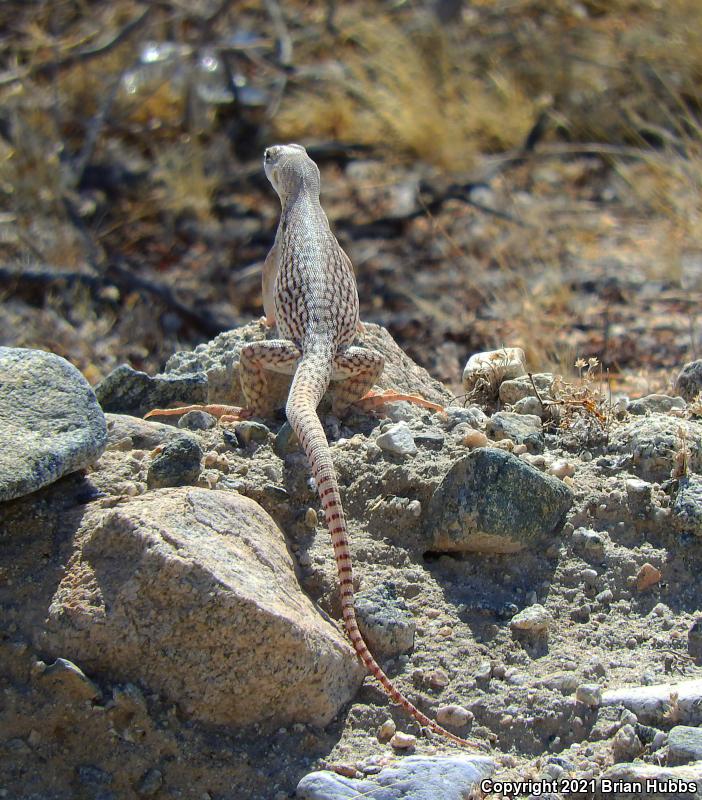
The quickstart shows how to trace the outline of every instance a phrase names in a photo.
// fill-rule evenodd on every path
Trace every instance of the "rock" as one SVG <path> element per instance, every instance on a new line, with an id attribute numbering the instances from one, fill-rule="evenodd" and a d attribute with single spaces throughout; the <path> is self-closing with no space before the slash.
<path id="1" fill-rule="evenodd" d="M 630 800 L 699 800 L 702 795 L 702 763 L 698 762 L 688 766 L 668 767 L 636 761 L 638 762 L 618 764 L 606 770 L 599 779 L 595 800 L 610 800 L 614 797 Z"/>
<path id="2" fill-rule="evenodd" d="M 91 765 L 82 765 L 77 768 L 78 778 L 81 784 L 94 789 L 111 784 L 113 780 L 112 774 L 98 767 Z"/>
<path id="3" fill-rule="evenodd" d="M 688 402 L 692 402 L 702 391 L 702 359 L 699 359 L 685 364 L 675 381 L 675 389 L 680 396 Z"/>
<path id="4" fill-rule="evenodd" d="M 615 762 L 627 761 L 637 757 L 642 752 L 643 746 L 637 735 L 633 726 L 628 723 L 619 729 L 613 739 L 612 744 L 613 755 Z"/>
<path id="5" fill-rule="evenodd" d="M 512 408 L 513 412 L 519 414 L 537 416 L 541 419 L 544 414 L 544 409 L 539 399 L 534 396 L 529 396 L 517 401 Z"/>
<path id="6" fill-rule="evenodd" d="M 127 441 L 130 449 L 151 450 L 167 442 L 185 435 L 172 425 L 168 425 L 126 415 L 106 413 L 108 437 L 108 449 Z"/>
<path id="7" fill-rule="evenodd" d="M 589 552 L 591 554 L 601 555 L 604 551 L 605 541 L 604 533 L 583 527 L 579 527 L 574 530 L 572 536 L 573 544 L 577 547 Z"/>
<path id="8" fill-rule="evenodd" d="M 647 686 L 618 688 L 604 691 L 602 697 L 602 706 L 621 705 L 633 712 L 642 723 L 654 725 L 662 722 L 674 712 L 680 722 L 696 725 L 702 723 L 702 678 L 673 684 L 658 684 Z"/>
<path id="9" fill-rule="evenodd" d="M 676 453 L 685 447 L 690 451 L 689 466 L 690 470 L 699 472 L 702 468 L 702 425 L 693 421 L 674 418 L 658 414 L 652 414 L 634 420 L 615 429 L 612 434 L 609 448 L 610 452 L 630 455 L 635 473 L 646 481 L 661 482 L 670 478 Z"/>
<path id="10" fill-rule="evenodd" d="M 575 696 L 577 701 L 591 708 L 597 708 L 601 704 L 602 696 L 602 688 L 597 684 L 582 684 L 577 687 Z"/>
<path id="11" fill-rule="evenodd" d="M 381 449 L 387 452 L 397 455 L 413 455 L 418 452 L 410 429 L 406 422 L 400 422 L 390 426 L 382 434 L 377 437 L 376 442 Z"/>
<path id="12" fill-rule="evenodd" d="M 151 462 L 148 469 L 147 480 L 149 488 L 162 488 L 194 484 L 197 480 L 201 471 L 202 448 L 192 436 L 182 435 L 166 443 L 161 451 Z"/>
<path id="13" fill-rule="evenodd" d="M 548 470 L 549 474 L 560 479 L 567 477 L 572 477 L 575 473 L 575 465 L 571 462 L 565 459 L 556 459 L 551 465 Z"/>
<path id="14" fill-rule="evenodd" d="M 651 483 L 635 478 L 625 480 L 625 488 L 627 496 L 627 503 L 629 510 L 634 517 L 638 519 L 645 519 L 651 516 L 652 510 L 652 492 L 653 486 Z"/>
<path id="15" fill-rule="evenodd" d="M 366 674 L 352 649 L 337 628 L 324 620 L 300 589 L 285 541 L 272 519 L 253 500 L 225 491 L 190 488 L 155 490 L 111 509 L 88 507 L 73 538 L 73 550 L 49 608 L 44 630 L 37 633 L 37 649 L 79 659 L 86 669 L 118 681 L 138 682 L 179 705 L 186 715 L 211 724 L 241 726 L 258 723 L 265 729 L 296 722 L 325 726 L 354 694 Z"/>
<path id="16" fill-rule="evenodd" d="M 158 793 L 164 782 L 163 775 L 160 770 L 153 768 L 146 772 L 140 781 L 137 790 L 138 796 L 150 797 Z"/>
<path id="17" fill-rule="evenodd" d="M 489 445 L 489 439 L 484 432 L 476 430 L 471 430 L 462 437 L 461 442 L 464 446 L 471 448 L 486 447 Z"/>
<path id="18" fill-rule="evenodd" d="M 107 444 L 106 421 L 88 382 L 76 368 L 63 358 L 43 351 L 20 348 L 0 347 L 0 483 L 0 502 L 18 498 L 50 484 L 67 474 L 83 469 L 98 459 Z"/>
<path id="19" fill-rule="evenodd" d="M 685 764 L 696 761 L 702 761 L 702 728 L 678 725 L 670 730 L 668 736 L 668 764 L 672 766 Z"/>
<path id="20" fill-rule="evenodd" d="M 414 441 L 417 446 L 436 451 L 440 450 L 443 448 L 445 441 L 445 436 L 438 431 L 428 430 L 414 436 Z"/>
<path id="21" fill-rule="evenodd" d="M 548 397 L 555 378 L 554 374 L 548 373 L 535 373 L 530 377 L 526 376 L 510 380 L 506 380 L 500 385 L 499 396 L 500 401 L 505 405 L 513 406 L 519 401 L 527 397 L 536 397 L 536 393 L 534 390 L 534 384 L 544 400 Z"/>
<path id="22" fill-rule="evenodd" d="M 609 589 L 605 589 L 596 595 L 595 600 L 602 606 L 609 606 L 613 602 L 614 598 L 613 592 Z"/>
<path id="23" fill-rule="evenodd" d="M 456 461 L 434 493 L 428 506 L 425 530 L 431 542 L 430 549 L 438 551 L 461 551 L 491 553 L 514 553 L 526 547 L 537 548 L 561 530 L 565 516 L 572 503 L 572 493 L 561 481 L 543 474 L 519 458 L 496 448 L 477 448 Z"/>
<path id="24" fill-rule="evenodd" d="M 45 669 L 40 677 L 42 683 L 59 689 L 67 696 L 76 701 L 87 700 L 95 700 L 101 697 L 101 691 L 84 673 L 79 667 L 67 659 L 59 658 Z"/>
<path id="25" fill-rule="evenodd" d="M 698 536 L 702 536 L 702 476 L 690 474 L 679 479 L 678 487 L 672 509 L 672 517 L 676 527 L 681 531 L 692 533 Z"/>
<path id="26" fill-rule="evenodd" d="M 510 439 L 516 443 L 524 443 L 528 436 L 541 433 L 542 427 L 541 417 L 533 415 L 518 414 L 513 412 L 497 412 L 487 421 L 486 433 L 497 441 L 505 439 Z"/>
<path id="27" fill-rule="evenodd" d="M 476 405 L 470 405 L 466 407 L 460 406 L 449 406 L 444 410 L 445 416 L 445 427 L 449 430 L 451 430 L 460 424 L 464 423 L 475 429 L 479 429 L 484 428 L 488 418 L 482 409 Z"/>
<path id="28" fill-rule="evenodd" d="M 494 772 L 495 765 L 492 759 L 482 756 L 470 756 L 461 755 L 448 757 L 412 756 L 405 757 L 398 763 L 384 768 L 375 777 L 358 780 L 344 777 L 327 770 L 311 773 L 305 776 L 297 786 L 296 797 L 300 800 L 349 800 L 360 797 L 376 798 L 386 800 L 463 800 Z"/>
<path id="29" fill-rule="evenodd" d="M 394 720 L 388 718 L 380 727 L 377 734 L 379 741 L 383 742 L 388 741 L 395 735 L 397 729 Z"/>
<path id="30" fill-rule="evenodd" d="M 223 333 L 207 343 L 199 345 L 191 352 L 179 352 L 173 355 L 166 364 L 164 377 L 184 376 L 191 378 L 193 373 L 205 374 L 207 399 L 192 401 L 238 405 L 245 405 L 238 374 L 241 349 L 246 343 L 276 338 L 278 334 L 275 329 L 267 329 L 261 322 L 255 322 Z M 374 324 L 364 323 L 353 344 L 373 349 L 382 354 L 385 359 L 384 371 L 377 385 L 378 389 L 395 389 L 399 392 L 417 394 L 432 402 L 445 405 L 451 402 L 452 396 L 439 382 L 431 378 L 427 372 L 412 361 L 396 344 L 386 329 Z M 269 380 L 269 393 L 275 408 L 284 406 L 292 377 L 271 373 L 267 376 Z M 328 408 L 328 399 L 323 402 L 323 408 Z M 333 396 L 334 380 L 330 392 Z"/>
<path id="31" fill-rule="evenodd" d="M 207 378 L 202 374 L 150 376 L 146 373 L 135 370 L 126 363 L 112 370 L 96 387 L 95 393 L 100 404 L 105 412 L 121 413 L 139 417 L 156 408 L 166 408 L 173 403 L 192 404 L 201 404 L 207 402 Z"/>
<path id="32" fill-rule="evenodd" d="M 638 399 L 633 400 L 628 403 L 627 409 L 630 414 L 637 415 L 643 415 L 651 413 L 667 413 L 674 409 L 683 410 L 686 404 L 682 397 L 673 397 L 661 394 L 651 394 Z"/>
<path id="33" fill-rule="evenodd" d="M 545 607 L 540 604 L 536 603 L 525 608 L 513 617 L 510 622 L 510 627 L 513 632 L 524 633 L 529 633 L 535 635 L 543 635 L 548 633 L 549 626 L 552 624 L 553 620 L 551 615 Z"/>
<path id="34" fill-rule="evenodd" d="M 688 651 L 691 657 L 697 660 L 702 659 L 702 617 L 698 617 L 688 631 Z"/>
<path id="35" fill-rule="evenodd" d="M 289 423 L 286 420 L 275 437 L 273 447 L 275 453 L 282 459 L 287 455 L 297 452 L 300 448 L 299 442 L 295 433 Z"/>
<path id="36" fill-rule="evenodd" d="M 479 396 L 492 399 L 496 398 L 500 384 L 505 380 L 515 378 L 526 374 L 526 359 L 523 349 L 516 347 L 477 353 L 472 355 L 467 362 L 463 372 L 462 381 L 464 390 L 469 395 L 475 393 Z"/>
<path id="37" fill-rule="evenodd" d="M 472 722 L 474 718 L 474 714 L 469 710 L 457 704 L 442 706 L 436 711 L 436 719 L 439 724 L 446 726 L 457 728 L 461 728 L 466 726 Z"/>
<path id="38" fill-rule="evenodd" d="M 416 625 L 414 619 L 405 602 L 397 596 L 394 585 L 382 584 L 371 589 L 361 591 L 356 593 L 354 602 L 359 628 L 371 651 L 378 657 L 387 659 L 413 650 Z"/>
<path id="39" fill-rule="evenodd" d="M 662 576 L 661 571 L 651 564 L 647 562 L 640 567 L 636 577 L 636 587 L 639 592 L 643 592 L 659 583 Z"/>
<path id="40" fill-rule="evenodd" d="M 236 437 L 241 447 L 245 447 L 252 442 L 259 443 L 266 442 L 271 434 L 270 430 L 265 424 L 248 420 L 236 424 L 234 428 Z"/>
<path id="41" fill-rule="evenodd" d="M 391 738 L 389 742 L 392 747 L 399 750 L 408 750 L 415 748 L 417 741 L 417 737 L 413 735 L 405 733 L 401 731 L 397 731 Z"/>
<path id="42" fill-rule="evenodd" d="M 178 428 L 196 431 L 203 430 L 209 430 L 216 427 L 217 421 L 213 415 L 201 410 L 193 410 L 186 413 L 178 419 L 177 426 Z"/>

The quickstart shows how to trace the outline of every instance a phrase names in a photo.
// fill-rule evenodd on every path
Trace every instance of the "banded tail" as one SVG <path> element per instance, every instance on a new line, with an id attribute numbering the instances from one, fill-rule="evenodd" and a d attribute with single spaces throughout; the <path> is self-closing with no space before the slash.
<path id="1" fill-rule="evenodd" d="M 464 739 L 448 731 L 420 711 L 397 689 L 378 664 L 369 650 L 358 627 L 355 613 L 352 565 L 348 539 L 348 532 L 335 471 L 326 437 L 317 413 L 317 407 L 330 381 L 332 357 L 327 353 L 315 349 L 306 353 L 299 363 L 288 397 L 286 415 L 306 454 L 315 480 L 331 538 L 338 572 L 342 610 L 345 628 L 357 654 L 368 670 L 378 681 L 392 701 L 401 706 L 422 725 L 462 746 L 486 750 L 484 743 Z"/>

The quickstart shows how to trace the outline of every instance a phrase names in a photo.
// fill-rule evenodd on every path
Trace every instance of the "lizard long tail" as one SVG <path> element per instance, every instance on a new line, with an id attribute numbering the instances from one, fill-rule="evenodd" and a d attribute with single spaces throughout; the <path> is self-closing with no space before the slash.
<path id="1" fill-rule="evenodd" d="M 378 664 L 369 650 L 358 627 L 355 613 L 352 566 L 347 527 L 335 471 L 326 437 L 317 413 L 317 406 L 329 383 L 330 366 L 327 374 L 319 369 L 322 361 L 318 353 L 306 353 L 299 364 L 289 393 L 286 411 L 287 417 L 301 444 L 309 462 L 314 476 L 332 541 L 339 579 L 342 610 L 345 628 L 356 652 L 370 673 L 376 678 L 392 701 L 400 705 L 422 725 L 463 746 L 486 750 L 486 746 L 480 742 L 463 739 L 451 733 L 417 709 L 394 685 Z M 327 358 L 326 363 L 331 364 L 331 358 Z"/>

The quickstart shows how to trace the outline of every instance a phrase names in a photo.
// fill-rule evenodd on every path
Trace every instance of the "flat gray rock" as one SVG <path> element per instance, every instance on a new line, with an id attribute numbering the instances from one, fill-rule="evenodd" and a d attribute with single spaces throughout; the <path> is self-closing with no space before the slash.
<path id="1" fill-rule="evenodd" d="M 670 730 L 668 737 L 668 762 L 669 766 L 686 764 L 690 762 L 698 761 L 702 761 L 702 730 L 698 727 L 678 725 Z"/>
<path id="2" fill-rule="evenodd" d="M 611 800 L 616 797 L 628 800 L 699 800 L 702 796 L 702 761 L 685 766 L 669 767 L 637 761 L 632 763 L 617 764 L 607 770 L 600 776 L 595 794 L 595 800 Z"/>
<path id="3" fill-rule="evenodd" d="M 199 404 L 207 401 L 207 378 L 204 374 L 164 375 L 151 376 L 124 364 L 116 368 L 97 385 L 95 391 L 104 412 L 127 414 L 139 417 L 156 408 L 168 408 L 172 403 Z"/>
<path id="4" fill-rule="evenodd" d="M 637 475 L 647 481 L 661 482 L 670 478 L 676 454 L 685 447 L 689 453 L 689 470 L 699 472 L 702 468 L 702 426 L 697 421 L 680 419 L 657 413 L 653 413 L 646 416 L 638 417 L 614 430 L 608 449 L 610 453 L 616 453 L 630 456 L 633 469 Z"/>
<path id="5" fill-rule="evenodd" d="M 20 348 L 0 347 L 0 501 L 10 500 L 30 493 L 54 482 L 64 475 L 84 468 L 96 460 L 104 450 L 107 440 L 105 417 L 88 382 L 76 368 L 60 356 L 43 351 Z"/>
<path id="6" fill-rule="evenodd" d="M 441 757 L 408 756 L 399 763 L 384 769 L 377 775 L 366 779 L 350 779 L 327 770 L 311 773 L 304 777 L 297 786 L 296 797 L 300 800 L 356 800 L 361 797 L 365 800 L 464 800 L 477 785 L 492 774 L 495 768 L 493 760 L 484 756 L 463 756 Z"/>
<path id="7" fill-rule="evenodd" d="M 433 550 L 493 553 L 512 553 L 541 544 L 560 531 L 572 502 L 572 493 L 560 480 L 546 475 L 518 458 L 497 448 L 478 448 L 456 461 L 434 493 L 426 514 L 428 536 Z"/>
<path id="8" fill-rule="evenodd" d="M 676 397 L 660 394 L 651 394 L 631 401 L 627 407 L 627 411 L 633 415 L 644 415 L 648 413 L 667 413 L 674 409 L 683 410 L 686 404 L 682 397 Z"/>
<path id="9" fill-rule="evenodd" d="M 364 639 L 377 657 L 390 658 L 413 650 L 416 623 L 404 600 L 398 597 L 394 585 L 385 583 L 356 593 L 354 602 L 359 626 Z"/>

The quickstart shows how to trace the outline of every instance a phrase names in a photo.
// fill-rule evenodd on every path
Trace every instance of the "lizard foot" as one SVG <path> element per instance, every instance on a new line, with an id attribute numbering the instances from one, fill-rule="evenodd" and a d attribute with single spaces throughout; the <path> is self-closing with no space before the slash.
<path id="1" fill-rule="evenodd" d="M 393 390 L 386 390 L 379 393 L 371 390 L 362 397 L 354 402 L 353 405 L 364 410 L 371 410 L 382 406 L 389 402 L 405 401 L 428 409 L 437 412 L 443 412 L 444 408 L 440 405 L 427 400 L 416 395 L 400 393 Z"/>
<path id="2" fill-rule="evenodd" d="M 208 405 L 188 405 L 165 409 L 155 409 L 147 413 L 143 418 L 146 419 L 155 416 L 179 416 L 191 411 L 203 411 L 210 414 L 218 419 L 222 423 L 242 420 L 247 419 L 253 415 L 250 409 L 233 406 L 216 404 Z"/>

